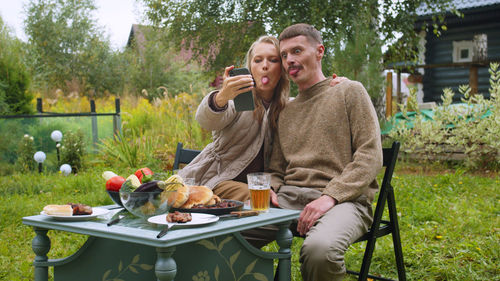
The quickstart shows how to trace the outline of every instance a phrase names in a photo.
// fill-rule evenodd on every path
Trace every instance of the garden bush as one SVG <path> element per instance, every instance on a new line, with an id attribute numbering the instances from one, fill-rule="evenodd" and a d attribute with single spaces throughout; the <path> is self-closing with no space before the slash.
<path id="1" fill-rule="evenodd" d="M 139 99 L 136 104 L 125 103 L 122 112 L 122 128 L 123 134 L 116 138 L 104 140 L 100 146 L 100 151 L 98 158 L 106 165 L 131 167 L 148 166 L 156 169 L 171 170 L 175 154 L 177 142 L 183 142 L 186 147 L 197 149 L 202 149 L 211 139 L 210 133 L 202 130 L 198 123 L 194 119 L 195 112 L 202 96 L 183 93 L 175 96 L 167 95 L 163 98 L 156 98 L 149 102 L 145 99 Z"/>
<path id="2" fill-rule="evenodd" d="M 19 144 L 17 152 L 17 164 L 19 171 L 26 172 L 35 170 L 35 165 L 34 156 L 35 152 L 34 139 L 32 135 L 25 134 L 22 140 Z"/>
<path id="3" fill-rule="evenodd" d="M 452 100 L 455 93 L 449 88 L 445 89 L 442 98 L 442 105 L 434 110 L 434 116 L 432 121 L 426 121 L 418 111 L 412 127 L 401 122 L 396 128 L 389 133 L 389 138 L 401 141 L 402 145 L 402 151 L 416 155 L 422 162 L 436 161 L 436 155 L 448 152 L 461 152 L 465 154 L 463 165 L 468 168 L 475 169 L 491 169 L 498 170 L 500 166 L 500 122 L 500 71 L 498 63 L 492 63 L 490 67 L 490 99 L 486 99 L 480 94 L 471 94 L 469 86 L 459 86 L 459 92 L 465 97 L 461 99 L 464 104 L 457 106 L 452 104 Z M 409 107 L 418 108 L 410 103 L 401 107 L 404 116 L 408 111 Z M 416 100 L 412 91 L 410 100 Z"/>
<path id="4" fill-rule="evenodd" d="M 67 131 L 62 141 L 60 149 L 61 153 L 61 163 L 58 163 L 58 166 L 62 164 L 68 164 L 72 167 L 72 171 L 76 173 L 81 170 L 84 165 L 84 157 L 86 153 L 85 148 L 84 136 L 83 131 L 79 130 L 75 132 Z"/>

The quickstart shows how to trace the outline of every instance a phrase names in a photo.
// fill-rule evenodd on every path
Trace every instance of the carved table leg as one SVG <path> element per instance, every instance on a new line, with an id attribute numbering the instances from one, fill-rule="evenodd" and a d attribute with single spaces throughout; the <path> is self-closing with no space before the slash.
<path id="1" fill-rule="evenodd" d="M 292 232 L 290 231 L 289 226 L 291 222 L 286 222 L 284 223 L 278 224 L 279 230 L 277 234 L 276 241 L 280 248 L 278 253 L 288 254 L 292 253 L 290 248 L 292 244 L 293 238 Z M 278 264 L 277 280 L 281 281 L 290 280 L 291 276 L 291 256 L 288 258 L 283 258 L 279 259 Z"/>
<path id="2" fill-rule="evenodd" d="M 156 247 L 157 255 L 157 260 L 155 266 L 155 273 L 159 281 L 173 281 L 176 274 L 176 265 L 175 260 L 171 257 L 175 250 L 175 247 L 164 248 Z"/>
<path id="3" fill-rule="evenodd" d="M 51 245 L 50 239 L 47 235 L 48 230 L 40 228 L 34 227 L 34 230 L 36 234 L 32 241 L 32 248 L 35 254 L 36 254 L 34 262 L 34 273 L 35 281 L 48 281 L 48 265 L 40 265 L 40 264 L 48 261 L 47 253 L 49 252 Z"/>

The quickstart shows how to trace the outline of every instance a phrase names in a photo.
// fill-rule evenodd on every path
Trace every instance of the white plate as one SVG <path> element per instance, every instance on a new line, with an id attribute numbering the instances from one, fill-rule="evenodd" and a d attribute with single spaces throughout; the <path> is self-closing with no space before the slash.
<path id="1" fill-rule="evenodd" d="M 98 216 L 103 215 L 109 212 L 109 210 L 104 208 L 94 207 L 92 209 L 92 214 L 90 215 L 80 215 L 68 216 L 50 215 L 46 214 L 43 210 L 40 214 L 43 215 L 62 221 L 84 221 L 92 219 Z"/>
<path id="2" fill-rule="evenodd" d="M 192 219 L 190 222 L 182 223 L 171 223 L 167 222 L 166 218 L 167 214 L 159 215 L 148 218 L 148 222 L 161 225 L 166 225 L 189 226 L 193 226 L 207 224 L 215 222 L 219 220 L 219 217 L 215 215 L 199 213 L 191 213 Z"/>

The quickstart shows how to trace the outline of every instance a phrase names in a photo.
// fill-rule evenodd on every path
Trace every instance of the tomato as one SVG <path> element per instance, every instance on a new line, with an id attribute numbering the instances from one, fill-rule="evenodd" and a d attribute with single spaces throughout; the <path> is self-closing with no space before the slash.
<path id="1" fill-rule="evenodd" d="M 147 177 L 150 181 L 152 177 L 150 176 L 154 174 L 151 169 L 150 169 L 146 167 L 140 169 L 139 169 L 134 173 L 139 179 L 142 184 L 143 182 L 143 177 L 145 176 L 149 176 L 151 177 Z"/>
<path id="2" fill-rule="evenodd" d="M 106 182 L 106 190 L 113 191 L 119 191 L 122 185 L 125 181 L 125 178 L 124 178 L 120 176 L 115 176 L 111 178 Z"/>

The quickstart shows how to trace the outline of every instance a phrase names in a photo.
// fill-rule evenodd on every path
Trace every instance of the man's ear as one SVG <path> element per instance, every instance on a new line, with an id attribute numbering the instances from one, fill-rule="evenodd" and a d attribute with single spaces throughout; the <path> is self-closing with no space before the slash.
<path id="1" fill-rule="evenodd" d="M 325 49 L 325 48 L 323 44 L 319 44 L 316 49 L 317 57 L 318 60 L 321 60 L 324 55 Z"/>

